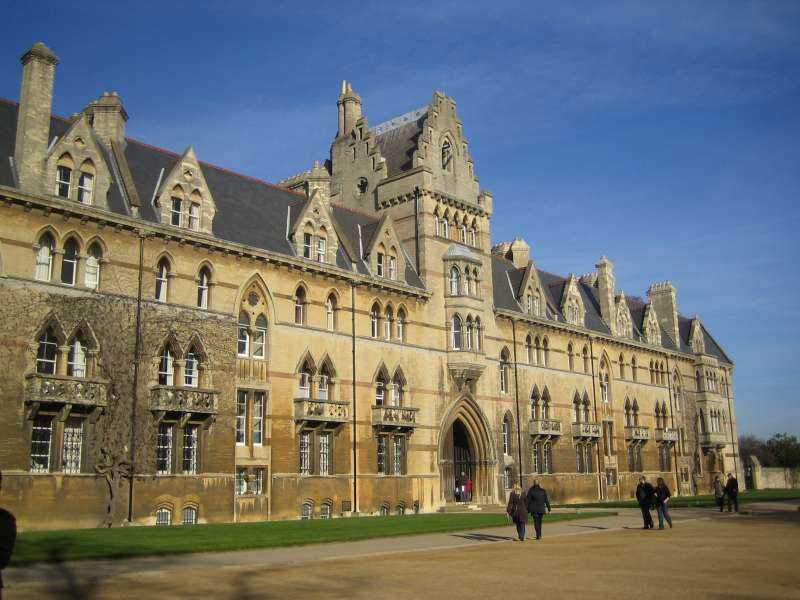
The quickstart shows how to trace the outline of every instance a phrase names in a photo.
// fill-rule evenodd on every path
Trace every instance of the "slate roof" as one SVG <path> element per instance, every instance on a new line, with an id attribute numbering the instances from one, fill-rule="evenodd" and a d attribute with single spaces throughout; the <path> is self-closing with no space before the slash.
<path id="1" fill-rule="evenodd" d="M 422 126 L 427 114 L 416 120 L 376 135 L 376 140 L 379 146 L 382 156 L 386 161 L 389 177 L 410 169 L 412 165 L 413 154 L 417 147 L 417 142 L 422 130 Z"/>
<path id="2" fill-rule="evenodd" d="M 294 249 L 286 237 L 287 216 L 296 218 L 308 200 L 303 195 L 252 177 L 245 176 L 205 162 L 200 162 L 209 189 L 218 208 L 213 225 L 213 234 L 221 239 L 287 255 L 294 256 Z M 124 155 L 141 202 L 140 218 L 152 222 L 159 222 L 153 200 L 162 170 L 164 178 L 168 176 L 182 155 L 127 138 Z M 14 183 L 8 157 L 13 156 L 15 141 L 18 103 L 2 99 L 0 103 L 0 184 L 13 187 Z M 343 230 L 336 233 L 340 236 L 346 236 L 350 248 L 359 249 L 356 223 L 362 225 L 362 235 L 368 237 L 380 218 L 331 207 Z M 111 170 L 113 183 L 108 199 L 109 209 L 115 213 L 129 215 L 115 171 L 112 153 L 100 143 Z M 53 116 L 51 120 L 50 138 L 63 135 L 71 125 L 68 120 Z M 340 243 L 337 258 L 337 266 L 350 270 L 352 259 Z M 406 280 L 408 284 L 423 289 L 424 285 L 407 260 Z M 362 262 L 357 260 L 359 273 L 368 274 Z"/>
<path id="3" fill-rule="evenodd" d="M 494 304 L 496 308 L 523 314 L 523 309 L 514 297 L 520 293 L 519 287 L 527 268 L 516 268 L 510 260 L 492 255 L 492 276 L 494 296 Z M 586 328 L 609 336 L 612 332 L 602 319 L 598 294 L 595 288 L 579 281 L 578 286 L 586 310 L 585 319 Z M 549 294 L 548 303 L 555 312 L 556 319 L 560 322 L 566 322 L 561 310 L 561 301 L 568 278 L 538 269 L 537 273 L 546 294 Z M 646 304 L 641 298 L 626 296 L 634 327 L 634 338 L 643 340 L 643 322 Z M 691 319 L 679 314 L 680 344 L 679 351 L 692 353 L 689 337 L 691 325 Z M 707 353 L 727 363 L 733 363 L 707 330 L 703 326 L 703 331 Z M 662 329 L 662 347 L 669 349 L 676 349 L 675 343 Z"/>

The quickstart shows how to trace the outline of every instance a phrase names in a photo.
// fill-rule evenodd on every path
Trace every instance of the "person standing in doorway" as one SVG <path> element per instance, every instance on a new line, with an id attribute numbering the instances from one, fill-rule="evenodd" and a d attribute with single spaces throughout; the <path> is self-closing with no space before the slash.
<path id="1" fill-rule="evenodd" d="M 524 541 L 525 537 L 527 517 L 528 515 L 526 510 L 525 503 L 521 495 L 521 489 L 519 484 L 515 484 L 509 497 L 506 511 L 509 516 L 515 525 L 518 537 L 518 541 Z"/>
<path id="2" fill-rule="evenodd" d="M 538 540 L 542 538 L 542 522 L 545 512 L 549 513 L 551 509 L 547 492 L 540 485 L 538 480 L 534 480 L 532 487 L 528 491 L 526 497 L 526 505 L 527 511 L 533 516 L 535 531 L 535 539 Z"/>
<path id="3" fill-rule="evenodd" d="M 664 521 L 666 521 L 671 529 L 673 527 L 672 520 L 669 511 L 668 503 L 671 496 L 671 493 L 663 478 L 659 477 L 658 476 L 655 491 L 655 501 L 659 524 L 659 529 L 664 530 Z"/>
<path id="4" fill-rule="evenodd" d="M 473 483 L 471 477 L 468 477 L 466 481 L 466 499 L 469 503 L 470 502 L 472 501 L 473 489 Z"/>
<path id="5" fill-rule="evenodd" d="M 712 488 L 716 504 L 720 512 L 723 512 L 725 493 L 725 489 L 720 480 L 719 475 L 715 476 Z"/>
<path id="6" fill-rule="evenodd" d="M 636 498 L 641 510 L 643 521 L 643 529 L 653 529 L 654 526 L 651 511 L 654 499 L 654 487 L 647 481 L 645 476 L 641 476 L 636 489 Z"/>
<path id="7" fill-rule="evenodd" d="M 736 513 L 738 513 L 738 480 L 734 477 L 732 473 L 728 473 L 728 478 L 725 487 L 725 495 L 727 499 L 727 509 L 729 513 L 733 507 Z"/>

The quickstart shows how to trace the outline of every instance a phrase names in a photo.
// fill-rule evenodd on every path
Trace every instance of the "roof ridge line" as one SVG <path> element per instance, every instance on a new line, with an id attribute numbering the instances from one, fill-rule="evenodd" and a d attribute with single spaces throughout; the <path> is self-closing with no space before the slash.
<path id="1" fill-rule="evenodd" d="M 305 198 L 305 194 L 291 190 L 282 186 L 267 181 L 259 178 L 241 173 L 206 161 L 198 160 L 199 164 L 212 168 L 221 172 L 227 173 L 234 176 L 257 183 L 295 195 L 301 198 Z M 143 141 L 132 137 L 125 137 L 127 141 L 179 158 L 184 155 Z"/>

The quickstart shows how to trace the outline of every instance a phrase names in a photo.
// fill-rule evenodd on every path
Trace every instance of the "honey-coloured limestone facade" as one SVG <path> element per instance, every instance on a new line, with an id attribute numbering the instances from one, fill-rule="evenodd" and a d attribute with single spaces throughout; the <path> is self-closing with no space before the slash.
<path id="1" fill-rule="evenodd" d="M 663 477 L 678 494 L 705 492 L 716 473 L 738 470 L 732 362 L 698 318 L 681 316 L 670 282 L 652 284 L 644 301 L 617 289 L 612 262 L 603 256 L 590 274 L 560 276 L 538 269 L 524 240 L 492 244 L 494 198 L 480 186 L 454 99 L 437 91 L 425 107 L 372 127 L 362 112 L 362 99 L 346 81 L 337 100 L 338 126 L 328 159 L 275 185 L 202 162 L 191 147 L 177 154 L 125 137 L 128 115 L 117 93 L 105 93 L 68 119 L 51 115 L 57 56 L 40 42 L 23 55 L 20 101 L 0 101 L 0 504 L 14 512 L 22 529 L 246 521 L 431 512 L 459 499 L 467 478 L 473 482 L 472 504 L 502 504 L 512 483 L 540 478 L 556 502 L 630 498 L 638 476 Z"/>

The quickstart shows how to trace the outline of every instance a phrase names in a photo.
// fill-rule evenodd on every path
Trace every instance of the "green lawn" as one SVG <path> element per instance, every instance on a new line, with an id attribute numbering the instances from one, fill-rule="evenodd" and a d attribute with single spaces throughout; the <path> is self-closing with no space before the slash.
<path id="1" fill-rule="evenodd" d="M 35 562 L 108 558 L 268 548 L 328 542 L 352 541 L 373 538 L 467 530 L 508 525 L 505 514 L 489 513 L 472 514 L 433 514 L 398 517 L 367 517 L 326 520 L 292 521 L 159 527 L 137 527 L 30 532 L 24 532 L 19 535 L 12 559 L 12 565 L 22 565 Z M 591 518 L 610 513 L 586 512 L 557 514 L 546 517 L 549 521 Z"/>
<path id="2" fill-rule="evenodd" d="M 739 504 L 751 502 L 762 501 L 796 500 L 800 499 L 800 490 L 752 490 L 739 493 Z M 712 507 L 716 505 L 713 495 L 698 495 L 696 496 L 673 496 L 670 500 L 670 506 L 674 508 L 681 507 Z M 594 508 L 598 507 L 617 508 L 632 508 L 638 506 L 635 500 L 627 500 L 625 501 L 614 501 L 568 504 L 558 506 L 568 508 Z"/>

